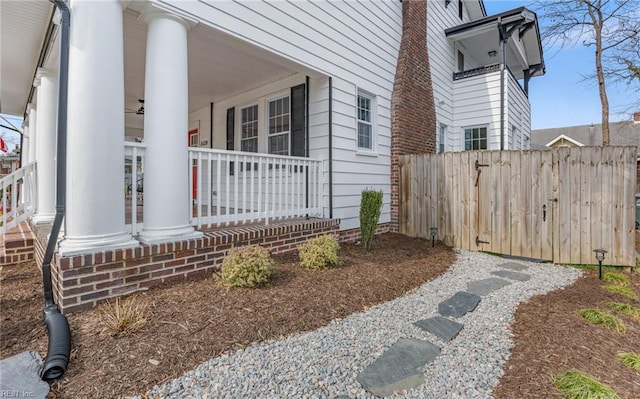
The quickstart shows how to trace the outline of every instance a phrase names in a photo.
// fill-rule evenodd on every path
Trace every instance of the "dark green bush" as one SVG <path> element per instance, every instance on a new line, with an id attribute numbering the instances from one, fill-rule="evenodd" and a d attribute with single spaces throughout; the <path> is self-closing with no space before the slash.
<path id="1" fill-rule="evenodd" d="M 330 266 L 335 266 L 339 264 L 338 254 L 339 246 L 337 239 L 334 235 L 324 235 L 309 240 L 298 246 L 299 256 L 303 267 L 316 270 L 326 268 Z"/>
<path id="2" fill-rule="evenodd" d="M 366 251 L 370 251 L 373 239 L 379 220 L 381 212 L 383 197 L 382 191 L 368 190 L 362 191 L 360 210 L 360 221 L 361 241 Z"/>
<path id="3" fill-rule="evenodd" d="M 274 262 L 269 253 L 265 248 L 256 245 L 231 249 L 222 264 L 222 279 L 233 287 L 255 287 L 263 283 L 268 282 L 273 271 L 274 266 Z"/>

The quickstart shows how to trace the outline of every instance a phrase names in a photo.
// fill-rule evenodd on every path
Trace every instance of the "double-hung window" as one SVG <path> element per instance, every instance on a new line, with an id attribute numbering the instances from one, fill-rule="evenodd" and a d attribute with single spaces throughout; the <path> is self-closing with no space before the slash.
<path id="1" fill-rule="evenodd" d="M 258 152 L 258 105 L 254 105 L 241 109 L 241 151 L 250 152 Z"/>
<path id="2" fill-rule="evenodd" d="M 289 155 L 290 131 L 290 103 L 289 96 L 272 99 L 268 103 L 268 151 L 270 154 L 285 155 Z"/>
<path id="3" fill-rule="evenodd" d="M 357 146 L 358 150 L 373 151 L 374 146 L 373 117 L 372 119 L 374 101 L 372 96 L 361 92 L 359 92 L 357 98 Z"/>
<path id="4" fill-rule="evenodd" d="M 479 127 L 470 127 L 464 128 L 465 140 L 465 150 L 487 150 L 487 126 L 481 126 Z"/>

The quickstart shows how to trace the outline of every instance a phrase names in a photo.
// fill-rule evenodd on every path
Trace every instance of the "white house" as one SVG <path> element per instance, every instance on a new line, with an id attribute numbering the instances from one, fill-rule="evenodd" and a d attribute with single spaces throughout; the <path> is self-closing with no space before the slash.
<path id="1" fill-rule="evenodd" d="M 68 111 L 67 198 L 64 233 L 58 246 L 57 294 L 66 309 L 140 288 L 140 281 L 161 282 L 166 279 L 130 260 L 147 256 L 149 265 L 176 266 L 180 242 L 194 241 L 197 249 L 221 244 L 209 229 L 239 226 L 272 226 L 280 220 L 335 220 L 333 224 L 318 224 L 317 232 L 339 229 L 345 238 L 358 236 L 360 193 L 368 187 L 385 193 L 380 230 L 397 229 L 397 156 L 404 153 L 502 148 L 527 148 L 530 128 L 530 108 L 525 92 L 530 78 L 545 73 L 535 13 L 522 8 L 488 18 L 481 0 L 387 1 L 312 1 L 70 0 L 71 19 Z M 49 1 L 0 2 L 2 30 L 0 112 L 25 116 L 22 165 L 37 170 L 37 195 L 23 196 L 24 214 L 35 224 L 51 223 L 55 210 L 55 164 L 59 38 L 56 13 Z M 104 295 L 86 294 L 99 289 L 95 281 L 87 282 L 87 291 L 66 289 L 80 283 L 73 268 L 94 265 L 111 259 L 121 261 L 118 267 L 140 278 L 106 289 Z M 206 268 L 218 263 L 218 258 L 188 258 L 185 264 Z M 136 186 L 143 190 L 141 197 L 123 195 Z M 277 245 L 290 250 L 294 238 Z M 158 253 L 166 253 L 170 260 L 152 258 Z M 176 276 L 191 273 L 174 269 Z"/>

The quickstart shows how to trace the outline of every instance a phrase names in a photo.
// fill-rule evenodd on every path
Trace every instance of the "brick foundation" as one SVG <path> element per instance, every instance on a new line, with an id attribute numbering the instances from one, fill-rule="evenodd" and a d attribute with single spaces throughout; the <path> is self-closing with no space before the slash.
<path id="1" fill-rule="evenodd" d="M 339 241 L 347 243 L 354 243 L 359 241 L 361 237 L 360 231 L 359 227 L 354 229 L 343 230 L 339 232 Z M 391 227 L 391 223 L 382 223 L 377 226 L 375 234 L 376 235 L 382 234 L 390 231 Z"/>
<path id="2" fill-rule="evenodd" d="M 34 236 L 29 226 L 26 222 L 24 222 L 7 232 L 4 237 L 0 237 L 0 266 L 6 266 L 20 263 L 32 260 L 34 259 Z"/>
<path id="3" fill-rule="evenodd" d="M 64 313 L 76 312 L 91 308 L 111 298 L 143 290 L 170 281 L 182 280 L 217 269 L 230 248 L 248 245 L 262 245 L 273 253 L 282 253 L 295 250 L 299 244 L 310 238 L 329 233 L 337 233 L 339 226 L 339 219 L 313 219 L 292 221 L 266 226 L 262 225 L 243 227 L 236 227 L 207 233 L 200 239 L 162 244 L 144 245 L 135 248 L 100 252 L 95 254 L 60 257 L 56 254 L 52 262 L 52 276 L 56 303 Z M 35 245 L 36 258 L 41 263 L 46 245 L 46 232 L 40 230 Z"/>
<path id="4" fill-rule="evenodd" d="M 391 114 L 391 231 L 397 232 L 399 228 L 399 171 L 398 156 L 408 154 L 436 152 L 436 119 L 426 36 L 427 25 L 427 5 L 425 0 L 404 0 L 402 4 L 403 30 L 400 46 L 392 97 Z"/>

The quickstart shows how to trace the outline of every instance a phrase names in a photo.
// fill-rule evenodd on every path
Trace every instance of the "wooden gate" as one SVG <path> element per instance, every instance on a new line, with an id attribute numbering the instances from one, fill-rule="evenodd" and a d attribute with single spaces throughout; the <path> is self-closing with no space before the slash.
<path id="1" fill-rule="evenodd" d="M 437 237 L 449 245 L 461 248 L 546 260 L 567 264 L 595 264 L 594 248 L 602 248 L 608 251 L 604 264 L 635 266 L 635 197 L 636 147 L 576 147 L 538 151 L 473 151 L 454 153 L 409 155 L 400 157 L 400 232 L 410 236 L 431 238 L 431 227 L 437 227 Z"/>

